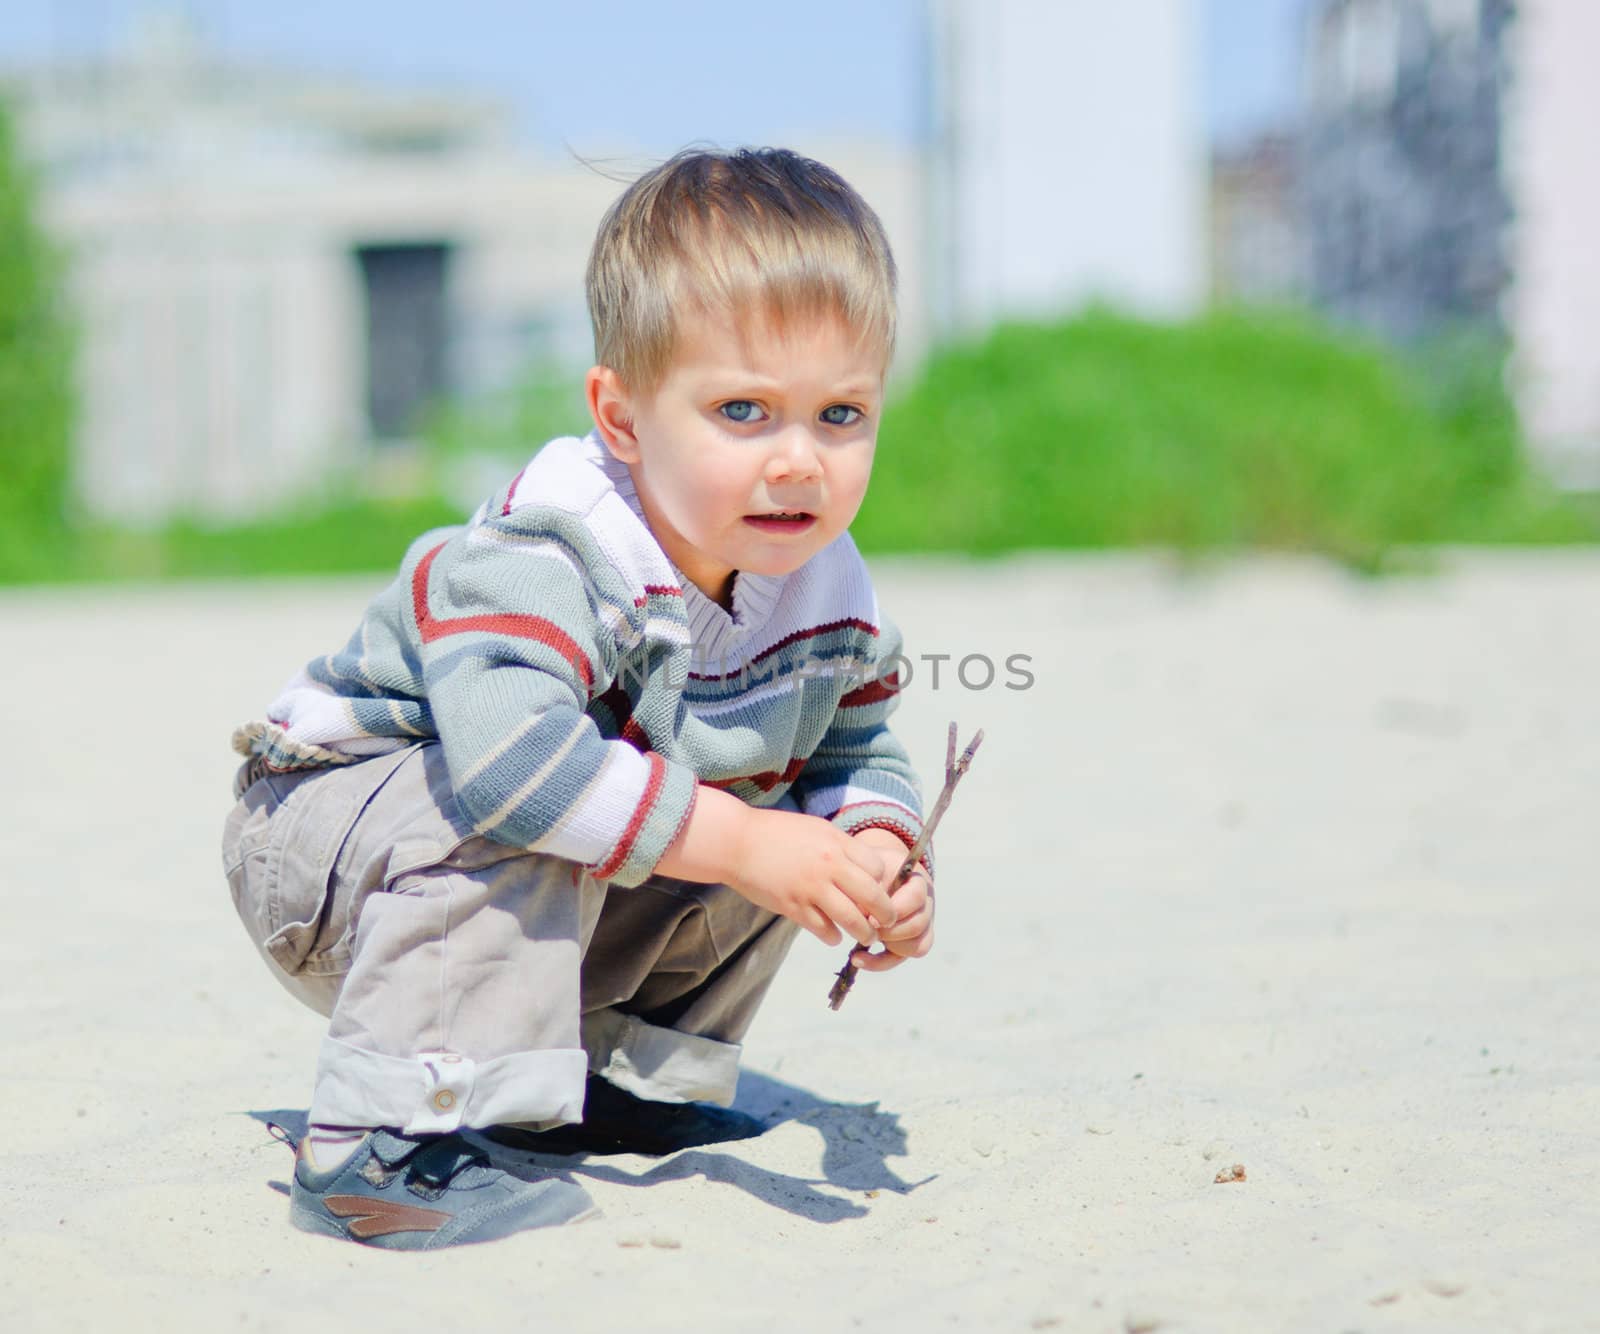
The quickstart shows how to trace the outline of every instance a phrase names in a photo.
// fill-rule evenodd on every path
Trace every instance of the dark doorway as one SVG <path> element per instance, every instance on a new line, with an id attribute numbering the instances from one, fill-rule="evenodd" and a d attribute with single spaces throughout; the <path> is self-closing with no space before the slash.
<path id="1" fill-rule="evenodd" d="M 421 407 L 447 390 L 447 274 L 450 246 L 437 243 L 362 246 L 357 249 L 366 295 L 367 368 L 367 408 L 371 433 L 379 440 L 404 438 L 416 429 Z"/>

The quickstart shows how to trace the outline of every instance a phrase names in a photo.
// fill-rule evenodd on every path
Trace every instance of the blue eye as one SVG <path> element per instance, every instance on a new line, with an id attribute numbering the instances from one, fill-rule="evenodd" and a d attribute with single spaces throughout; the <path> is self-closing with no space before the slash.
<path id="1" fill-rule="evenodd" d="M 855 424 L 863 415 L 859 409 L 841 404 L 834 404 L 824 409 L 820 415 L 822 421 L 830 425 L 839 426 L 847 426 Z"/>
<path id="2" fill-rule="evenodd" d="M 728 420 L 738 423 L 748 423 L 761 419 L 761 410 L 754 402 L 747 400 L 735 400 L 721 405 L 719 410 Z"/>

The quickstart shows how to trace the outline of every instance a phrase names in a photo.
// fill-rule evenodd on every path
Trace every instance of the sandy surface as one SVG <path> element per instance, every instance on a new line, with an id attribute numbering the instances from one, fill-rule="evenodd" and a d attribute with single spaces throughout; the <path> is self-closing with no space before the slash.
<path id="1" fill-rule="evenodd" d="M 1032 690 L 972 690 L 919 672 L 899 724 L 925 775 L 937 772 L 948 719 L 989 737 L 940 837 L 941 941 L 930 960 L 863 983 L 838 1015 L 824 1008 L 835 953 L 803 938 L 750 1039 L 740 1104 L 775 1123 L 760 1140 L 652 1159 L 568 1160 L 605 1212 L 601 1220 L 433 1256 L 380 1254 L 291 1231 L 281 1190 L 291 1162 L 258 1118 L 304 1108 L 320 1023 L 269 979 L 232 915 L 215 850 L 232 765 L 226 738 L 303 658 L 342 642 L 372 581 L 0 593 L 8 680 L 0 715 L 10 754 L 3 792 L 6 1143 L 0 1173 L 0 1327 L 6 1330 L 1137 1330 L 1600 1329 L 1600 643 L 1600 555 L 1473 555 L 1438 576 L 1365 583 L 1315 563 L 1257 562 L 1184 578 L 1153 557 L 1042 559 L 982 567 L 883 564 L 879 590 L 917 652 L 1031 654 Z M 1214 1183 L 1235 1162 L 1246 1180 Z"/>

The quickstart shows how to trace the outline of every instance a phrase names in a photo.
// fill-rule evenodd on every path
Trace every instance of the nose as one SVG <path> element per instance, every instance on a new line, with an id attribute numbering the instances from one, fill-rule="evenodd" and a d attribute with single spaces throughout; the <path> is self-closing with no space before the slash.
<path id="1" fill-rule="evenodd" d="M 822 476 L 821 459 L 817 444 L 811 432 L 797 423 L 777 436 L 766 466 L 766 477 L 769 482 L 815 481 Z"/>

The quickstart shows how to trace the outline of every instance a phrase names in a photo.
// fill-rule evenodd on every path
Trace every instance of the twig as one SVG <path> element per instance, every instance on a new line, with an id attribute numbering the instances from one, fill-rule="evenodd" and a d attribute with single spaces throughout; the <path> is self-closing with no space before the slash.
<path id="1" fill-rule="evenodd" d="M 951 722 L 948 732 L 944 787 L 894 879 L 894 886 L 902 885 L 915 870 L 929 843 L 936 827 L 948 807 L 958 781 L 966 773 L 984 735 L 980 728 L 957 760 L 956 754 L 957 738 L 957 723 Z M 830 1010 L 838 1011 L 850 990 L 859 971 L 849 958 L 838 973 L 827 998 Z"/>

